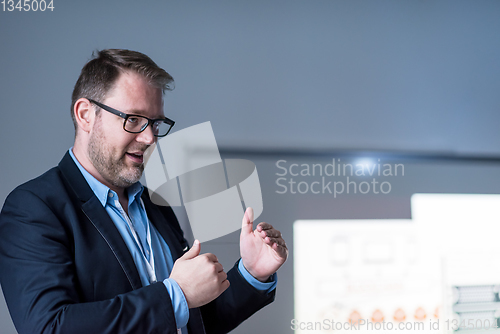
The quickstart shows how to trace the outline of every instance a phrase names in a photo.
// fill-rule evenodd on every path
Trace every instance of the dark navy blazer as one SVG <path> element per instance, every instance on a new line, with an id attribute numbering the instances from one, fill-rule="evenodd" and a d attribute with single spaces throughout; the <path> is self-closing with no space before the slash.
<path id="1" fill-rule="evenodd" d="M 67 152 L 60 164 L 39 177 L 16 188 L 7 198 L 0 216 L 0 281 L 12 319 L 19 333 L 103 334 L 108 333 L 176 333 L 175 317 L 169 295 L 162 281 L 143 288 L 139 275 L 129 251 L 121 236 L 103 207 Z M 240 275 L 236 264 L 228 273 L 230 288 L 212 302 L 198 309 L 190 309 L 189 333 L 227 333 L 256 311 L 274 300 L 275 291 L 267 293 L 256 290 Z M 154 205 L 149 198 L 147 189 L 142 196 L 149 219 L 169 245 L 174 261 L 183 254 L 182 250 L 188 246 L 177 220 L 171 208 Z"/>

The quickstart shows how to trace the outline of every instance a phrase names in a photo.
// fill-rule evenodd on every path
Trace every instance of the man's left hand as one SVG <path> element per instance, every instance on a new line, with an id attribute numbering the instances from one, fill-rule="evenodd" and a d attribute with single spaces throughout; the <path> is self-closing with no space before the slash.
<path id="1" fill-rule="evenodd" d="M 272 274 L 276 272 L 286 260 L 288 255 L 288 250 L 285 242 L 279 230 L 274 229 L 272 225 L 263 222 L 258 224 L 255 230 L 253 230 L 253 209 L 249 207 L 245 212 L 242 223 L 242 228 L 240 236 L 240 251 L 243 264 L 249 273 L 258 280 L 262 282 L 266 282 Z"/>

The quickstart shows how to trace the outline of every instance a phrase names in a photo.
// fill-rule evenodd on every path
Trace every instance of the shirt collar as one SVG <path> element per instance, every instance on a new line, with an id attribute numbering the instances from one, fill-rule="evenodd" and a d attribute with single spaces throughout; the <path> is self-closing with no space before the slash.
<path id="1" fill-rule="evenodd" d="M 90 174 L 79 162 L 74 155 L 72 151 L 73 147 L 68 150 L 70 155 L 82 174 L 89 185 L 100 202 L 105 208 L 108 199 L 118 195 L 112 190 L 103 184 Z M 140 182 L 136 182 L 127 189 L 128 198 L 129 206 L 134 200 L 138 200 L 142 194 L 144 188 Z M 110 196 L 111 193 L 114 196 Z"/>

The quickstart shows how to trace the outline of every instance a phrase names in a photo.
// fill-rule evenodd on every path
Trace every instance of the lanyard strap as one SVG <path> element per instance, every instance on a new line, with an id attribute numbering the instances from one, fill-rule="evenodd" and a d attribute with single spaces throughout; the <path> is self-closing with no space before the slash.
<path id="1" fill-rule="evenodd" d="M 130 231 L 136 243 L 136 245 L 139 249 L 142 256 L 143 262 L 145 263 L 148 274 L 150 279 L 150 283 L 156 283 L 157 281 L 154 262 L 154 254 L 152 248 L 151 237 L 151 233 L 149 220 L 146 221 L 146 233 L 147 245 L 149 248 L 149 253 L 150 257 L 149 262 L 147 259 L 142 248 L 139 240 L 138 235 L 129 216 L 124 212 L 119 202 L 117 201 L 119 206 L 126 221 Z M 142 208 L 145 212 L 144 204 L 142 198 L 140 199 Z M 177 334 L 182 334 L 182 329 L 177 327 Z"/>
<path id="2" fill-rule="evenodd" d="M 116 204 L 120 206 L 123 216 L 124 216 L 131 233 L 135 240 L 136 244 L 139 249 L 148 274 L 150 283 L 154 283 L 157 281 L 155 268 L 154 261 L 154 254 L 152 249 L 151 234 L 149 220 L 146 221 L 146 238 L 147 246 L 149 249 L 149 262 L 146 257 L 143 249 L 139 240 L 138 235 L 128 215 L 124 212 L 122 206 L 118 203 Z M 141 205 L 144 210 L 144 204 L 141 198 Z"/>

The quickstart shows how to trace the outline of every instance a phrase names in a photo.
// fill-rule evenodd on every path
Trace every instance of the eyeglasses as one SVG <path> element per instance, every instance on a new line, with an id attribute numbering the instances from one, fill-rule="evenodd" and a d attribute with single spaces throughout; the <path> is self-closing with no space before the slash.
<path id="1" fill-rule="evenodd" d="M 159 137 L 163 137 L 168 134 L 175 123 L 174 121 L 168 118 L 154 119 L 150 119 L 144 116 L 140 115 L 131 114 L 127 114 L 91 99 L 87 99 L 92 103 L 103 109 L 124 119 L 123 129 L 130 133 L 142 133 L 151 123 L 154 136 Z"/>

